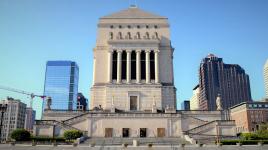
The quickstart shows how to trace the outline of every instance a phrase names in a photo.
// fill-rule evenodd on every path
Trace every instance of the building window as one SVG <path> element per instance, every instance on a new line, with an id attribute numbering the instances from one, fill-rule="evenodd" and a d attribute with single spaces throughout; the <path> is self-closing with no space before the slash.
<path id="1" fill-rule="evenodd" d="M 112 29 L 115 27 L 112 25 L 109 27 Z"/>
<path id="2" fill-rule="evenodd" d="M 119 26 L 120 30 L 122 27 L 120 24 Z"/>
<path id="3" fill-rule="evenodd" d="M 145 63 L 146 60 L 145 55 L 145 51 L 141 51 L 141 55 L 140 53 L 141 57 L 140 63 L 141 65 L 141 79 L 145 79 L 146 77 L 146 61 Z"/>
<path id="4" fill-rule="evenodd" d="M 138 97 L 136 96 L 130 96 L 130 110 L 132 111 L 136 111 L 137 109 Z"/>
<path id="5" fill-rule="evenodd" d="M 133 51 L 131 53 L 131 79 L 134 79 L 132 80 L 136 79 L 136 53 L 137 52 Z"/>
<path id="6" fill-rule="evenodd" d="M 128 25 L 128 29 L 132 28 L 130 27 L 132 26 Z"/>
<path id="7" fill-rule="evenodd" d="M 154 53 L 152 50 L 150 53 L 150 75 L 151 79 L 153 79 L 154 81 L 155 77 L 155 64 L 154 57 Z"/>
<path id="8" fill-rule="evenodd" d="M 147 30 L 149 27 L 149 25 L 146 25 Z"/>
<path id="9" fill-rule="evenodd" d="M 140 128 L 140 137 L 143 138 L 141 137 L 146 137 L 147 134 L 146 129 L 147 128 Z"/>
<path id="10" fill-rule="evenodd" d="M 138 24 L 137 26 L 138 30 L 140 27 Z"/>
<path id="11" fill-rule="evenodd" d="M 125 139 L 125 137 L 129 137 L 129 128 L 123 128 L 122 131 L 122 135 Z"/>
<path id="12" fill-rule="evenodd" d="M 113 53 L 113 57 L 112 64 L 113 62 L 112 67 L 112 79 L 117 79 L 117 53 L 115 50 Z"/>
<path id="13" fill-rule="evenodd" d="M 126 61 L 127 57 L 126 59 L 127 55 L 126 57 L 126 51 L 123 51 L 122 54 L 122 70 L 121 74 L 122 72 L 121 76 L 122 74 L 122 79 L 126 79 L 126 68 L 127 70 L 126 66 L 127 68 L 126 63 L 127 59 Z"/>
<path id="14" fill-rule="evenodd" d="M 153 27 L 156 29 L 159 27 L 156 25 Z"/>

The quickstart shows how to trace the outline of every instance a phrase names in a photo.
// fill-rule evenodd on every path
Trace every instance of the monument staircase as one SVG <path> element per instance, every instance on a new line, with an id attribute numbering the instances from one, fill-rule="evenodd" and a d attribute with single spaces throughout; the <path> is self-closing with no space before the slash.
<path id="1" fill-rule="evenodd" d="M 79 115 L 69 119 L 62 121 L 62 123 L 70 126 L 74 124 L 75 123 L 76 123 L 86 120 L 88 113 L 84 113 L 84 114 Z"/>
<path id="2" fill-rule="evenodd" d="M 67 124 L 65 124 L 61 122 L 54 120 L 36 120 L 36 125 L 53 125 L 58 126 L 64 129 L 73 130 L 77 130 L 81 131 L 81 130 L 71 126 Z"/>
<path id="3" fill-rule="evenodd" d="M 219 131 L 221 126 L 231 126 L 235 125 L 235 122 L 232 120 L 214 120 L 193 128 L 186 131 L 184 131 L 184 135 L 186 135 L 193 139 L 191 140 L 200 141 L 198 142 L 202 141 L 204 143 L 210 142 L 216 140 L 214 139 L 219 137 L 221 138 L 225 138 L 225 136 L 220 134 L 221 132 Z M 215 134 L 207 134 L 205 133 L 212 130 L 216 131 L 215 132 Z"/>

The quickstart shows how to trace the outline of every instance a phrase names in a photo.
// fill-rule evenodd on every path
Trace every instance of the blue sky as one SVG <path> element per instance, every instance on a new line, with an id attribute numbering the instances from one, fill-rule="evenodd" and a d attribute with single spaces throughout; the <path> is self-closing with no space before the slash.
<path id="1" fill-rule="evenodd" d="M 105 15 L 125 9 L 135 1 L 121 0 L 49 0 L 44 1 L 38 0 L 0 0 L 0 85 L 8 86 L 42 95 L 45 75 L 45 65 L 47 60 L 72 60 L 77 62 L 80 69 L 79 90 L 90 99 L 89 94 L 89 90 L 92 80 L 92 50 L 95 46 L 98 18 Z M 251 90 L 253 99 L 258 100 L 264 97 L 263 68 L 265 61 L 268 57 L 268 0 L 151 0 L 136 0 L 139 7 L 144 10 L 168 17 L 171 29 L 171 40 L 172 44 L 175 49 L 174 56 L 174 62 L 175 84 L 177 88 L 177 94 L 178 108 L 182 101 L 191 97 L 192 93 L 192 89 L 198 82 L 198 69 L 201 59 L 205 57 L 208 53 L 213 53 L 219 57 L 222 57 L 225 63 L 238 64 L 243 67 L 250 76 Z M 20 99 L 28 104 L 29 98 L 23 95 L 0 90 L 0 100 L 10 96 Z M 34 104 L 34 108 L 38 110 L 38 119 L 40 116 L 41 100 L 36 98 Z"/>

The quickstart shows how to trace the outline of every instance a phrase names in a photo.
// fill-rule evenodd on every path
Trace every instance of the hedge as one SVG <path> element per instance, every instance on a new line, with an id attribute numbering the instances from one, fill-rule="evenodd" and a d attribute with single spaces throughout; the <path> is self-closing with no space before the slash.
<path id="1" fill-rule="evenodd" d="M 65 142 L 65 138 L 61 137 L 53 137 L 55 138 L 49 137 L 31 137 L 31 140 L 34 141 L 47 142 L 45 141 L 50 142 L 54 142 L 52 141 L 59 142 Z"/>
<path id="2" fill-rule="evenodd" d="M 260 142 L 264 144 L 268 144 L 268 140 L 223 140 L 220 142 L 224 145 L 236 145 L 236 143 L 241 143 L 243 145 L 256 145 Z"/>

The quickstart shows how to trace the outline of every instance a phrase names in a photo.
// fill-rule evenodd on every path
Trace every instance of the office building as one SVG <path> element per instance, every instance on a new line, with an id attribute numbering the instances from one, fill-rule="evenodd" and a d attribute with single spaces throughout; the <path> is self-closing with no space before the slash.
<path id="1" fill-rule="evenodd" d="M 247 102 L 252 101 L 251 96 L 249 77 L 245 72 L 245 70 L 236 64 L 224 64 L 222 58 L 219 58 L 212 54 L 210 54 L 205 58 L 203 59 L 200 65 L 199 74 L 200 95 L 199 99 L 200 109 L 205 110 L 216 110 L 216 99 L 219 93 L 221 96 L 221 104 L 223 109 L 227 109 L 233 106 L 242 102 Z"/>
<path id="2" fill-rule="evenodd" d="M 78 93 L 77 100 L 77 110 L 83 110 L 84 111 L 88 109 L 88 99 L 84 97 L 85 96 L 81 93 Z"/>
<path id="3" fill-rule="evenodd" d="M 181 105 L 181 110 L 190 110 L 190 101 L 188 100 L 186 100 L 182 102 Z"/>
<path id="4" fill-rule="evenodd" d="M 5 100 L 0 101 L 0 105 L 6 105 L 7 103 L 7 107 L 4 113 L 3 118 L 0 118 L 1 119 L 3 124 L 1 132 L 1 141 L 11 140 L 10 136 L 13 130 L 20 128 L 24 128 L 25 122 L 26 106 L 27 105 L 19 101 L 9 97 Z"/>
<path id="5" fill-rule="evenodd" d="M 265 86 L 265 90 L 266 98 L 268 98 L 268 59 L 267 59 L 265 64 L 264 67 L 264 78 Z"/>
<path id="6" fill-rule="evenodd" d="M 193 94 L 190 100 L 190 110 L 199 110 L 199 99 L 200 89 L 198 84 L 197 86 L 195 86 L 193 90 Z"/>
<path id="7" fill-rule="evenodd" d="M 60 109 L 75 110 L 76 108 L 76 104 L 78 89 L 79 68 L 78 67 L 76 63 L 71 61 L 48 61 L 46 65 L 46 72 L 44 90 L 44 95 L 52 98 L 52 103 L 51 108 L 54 109 Z M 46 101 L 44 101 L 44 105 L 42 106 L 45 106 Z"/>
<path id="8" fill-rule="evenodd" d="M 35 119 L 36 113 L 35 109 L 34 111 L 33 108 L 29 107 L 27 107 L 26 110 L 25 118 L 25 122 L 24 129 L 25 129 L 30 132 L 32 132 Z"/>

